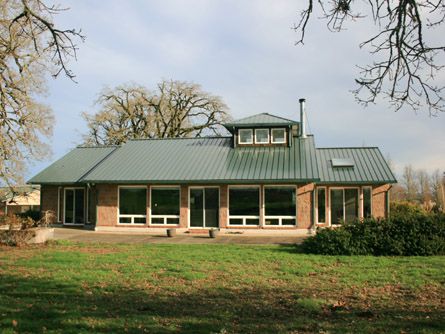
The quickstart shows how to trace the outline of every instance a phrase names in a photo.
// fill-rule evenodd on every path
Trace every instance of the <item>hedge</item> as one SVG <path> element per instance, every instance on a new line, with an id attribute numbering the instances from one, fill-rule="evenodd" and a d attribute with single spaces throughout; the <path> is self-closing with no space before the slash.
<path id="1" fill-rule="evenodd" d="M 301 246 L 302 251 L 306 253 L 332 255 L 362 255 L 391 256 L 395 255 L 412 256 L 445 255 L 445 215 L 440 213 L 427 213 L 419 211 L 413 211 L 402 213 L 403 209 L 392 215 L 390 220 L 384 220 L 368 219 L 345 224 L 336 228 L 319 229 L 316 235 L 305 239 Z"/>

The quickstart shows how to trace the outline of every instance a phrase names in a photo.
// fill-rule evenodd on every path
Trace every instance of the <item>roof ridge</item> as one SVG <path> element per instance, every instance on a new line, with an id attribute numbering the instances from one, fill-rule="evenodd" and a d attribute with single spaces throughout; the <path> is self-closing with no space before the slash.
<path id="1" fill-rule="evenodd" d="M 121 146 L 119 145 L 80 145 L 76 146 L 76 148 L 115 148 Z"/>
<path id="2" fill-rule="evenodd" d="M 184 140 L 189 139 L 187 140 L 196 139 L 194 140 L 203 139 L 230 139 L 233 137 L 231 136 L 206 136 L 204 137 L 178 137 L 158 138 L 137 138 L 127 140 L 129 141 L 152 141 L 171 140 Z"/>
<path id="3" fill-rule="evenodd" d="M 380 147 L 376 146 L 347 146 L 345 147 L 316 147 L 317 151 L 319 149 L 368 149 L 370 148 L 377 149 Z"/>

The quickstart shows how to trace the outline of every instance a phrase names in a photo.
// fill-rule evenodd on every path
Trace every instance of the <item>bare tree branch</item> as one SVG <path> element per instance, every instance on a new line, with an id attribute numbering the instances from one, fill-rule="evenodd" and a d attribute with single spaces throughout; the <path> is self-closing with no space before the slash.
<path id="1" fill-rule="evenodd" d="M 386 0 L 367 0 L 364 5 L 369 11 L 374 23 L 379 29 L 378 33 L 361 43 L 360 48 L 367 48 L 376 60 L 369 65 L 359 66 L 360 76 L 355 80 L 358 86 L 353 92 L 357 101 L 365 106 L 376 101 L 379 96 L 388 99 L 396 112 L 406 106 L 416 110 L 428 109 L 430 115 L 435 115 L 445 111 L 444 85 L 438 76 L 443 67 L 440 62 L 445 52 L 445 45 L 430 46 L 427 33 L 442 25 L 445 19 L 445 5 L 444 0 L 429 1 L 405 0 L 396 1 Z M 353 0 L 333 0 L 329 2 L 319 0 L 318 5 L 329 30 L 337 32 L 343 30 L 347 22 L 363 18 L 367 16 L 353 11 L 353 7 L 361 5 Z M 306 33 L 307 27 L 314 10 L 313 0 L 308 0 L 307 7 L 301 12 L 299 22 L 293 27 L 301 35 L 296 44 L 303 44 Z"/>

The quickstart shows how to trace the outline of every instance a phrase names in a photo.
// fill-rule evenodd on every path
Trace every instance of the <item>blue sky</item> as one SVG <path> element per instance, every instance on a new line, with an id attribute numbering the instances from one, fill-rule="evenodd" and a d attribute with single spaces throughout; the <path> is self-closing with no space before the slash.
<path id="1" fill-rule="evenodd" d="M 56 118 L 54 135 L 50 142 L 53 152 L 51 159 L 35 163 L 29 168 L 28 178 L 65 154 L 81 142 L 81 134 L 85 132 L 85 124 L 81 117 L 81 112 L 94 112 L 96 108 L 93 103 L 101 89 L 106 86 L 111 87 L 124 83 L 135 82 L 152 88 L 162 79 L 191 81 L 201 84 L 204 89 L 223 98 L 235 119 L 263 112 L 267 112 L 288 118 L 299 119 L 298 98 L 307 98 L 309 129 L 314 135 L 318 147 L 342 146 L 379 146 L 385 156 L 389 155 L 398 174 L 406 164 L 431 171 L 437 168 L 445 170 L 445 115 L 431 118 L 426 111 L 416 114 L 410 110 L 394 113 L 385 102 L 364 109 L 356 103 L 350 91 L 355 88 L 353 79 L 359 74 L 355 65 L 364 64 L 370 59 L 368 53 L 357 46 L 373 31 L 366 22 L 353 25 L 341 33 L 328 32 L 323 22 L 318 20 L 311 21 L 305 46 L 294 46 L 298 36 L 291 28 L 298 19 L 298 14 L 305 2 L 280 0 L 270 1 L 165 0 L 159 1 L 87 1 L 78 0 L 59 2 L 71 10 L 59 14 L 55 22 L 65 28 L 79 27 L 87 37 L 85 43 L 79 45 L 78 60 L 70 65 L 76 76 L 77 84 L 65 78 L 49 79 L 49 94 L 45 102 L 53 108 Z"/>

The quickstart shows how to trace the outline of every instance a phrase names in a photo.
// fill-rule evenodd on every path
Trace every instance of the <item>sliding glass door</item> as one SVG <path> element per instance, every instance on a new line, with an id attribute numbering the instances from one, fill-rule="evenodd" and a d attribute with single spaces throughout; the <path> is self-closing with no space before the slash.
<path id="1" fill-rule="evenodd" d="M 190 188 L 190 227 L 214 228 L 219 226 L 219 188 Z"/>
<path id="2" fill-rule="evenodd" d="M 85 201 L 84 199 L 85 193 L 83 188 L 66 188 L 65 190 L 64 221 L 65 224 L 78 224 L 80 225 L 85 223 Z"/>

